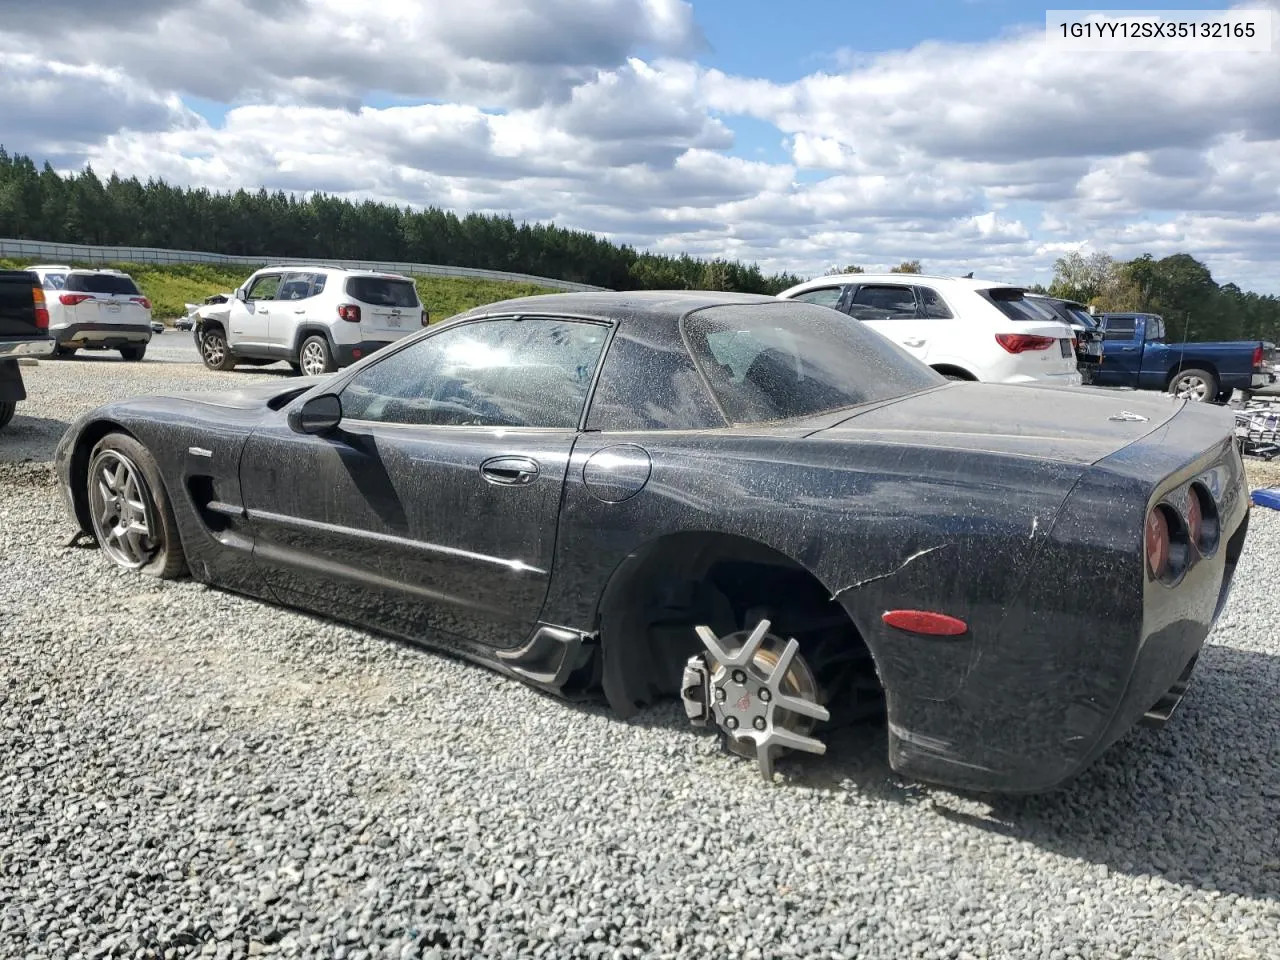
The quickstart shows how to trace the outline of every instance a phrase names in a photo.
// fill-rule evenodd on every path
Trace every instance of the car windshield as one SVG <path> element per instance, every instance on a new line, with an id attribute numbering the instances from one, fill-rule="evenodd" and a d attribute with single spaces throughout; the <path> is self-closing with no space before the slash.
<path id="1" fill-rule="evenodd" d="M 77 292 L 136 296 L 141 292 L 131 278 L 125 275 L 92 273 L 88 274 L 72 273 L 67 275 L 64 287 L 67 291 Z"/>
<path id="2" fill-rule="evenodd" d="M 695 311 L 684 319 L 684 330 L 694 358 L 729 419 L 735 423 L 759 423 L 812 415 L 906 395 L 946 383 L 945 379 L 881 335 L 829 308 L 790 301 L 776 304 L 727 305 Z"/>
<path id="3" fill-rule="evenodd" d="M 419 305 L 415 286 L 411 281 L 376 277 L 353 277 L 347 280 L 346 293 L 354 299 L 368 305 L 407 308 L 414 308 Z"/>

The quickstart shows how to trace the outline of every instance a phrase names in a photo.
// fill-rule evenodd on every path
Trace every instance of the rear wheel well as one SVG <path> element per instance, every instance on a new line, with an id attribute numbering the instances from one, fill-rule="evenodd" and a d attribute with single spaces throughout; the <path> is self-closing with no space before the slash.
<path id="1" fill-rule="evenodd" d="M 623 717 L 633 715 L 639 707 L 679 694 L 684 664 L 704 649 L 693 628 L 705 624 L 722 636 L 769 618 L 773 633 L 798 640 L 801 654 L 813 670 L 835 720 L 849 708 L 883 714 L 883 694 L 870 651 L 846 611 L 814 574 L 783 554 L 748 538 L 725 534 L 693 533 L 672 535 L 654 542 L 627 560 L 611 578 L 600 607 L 599 624 L 603 661 L 601 682 L 611 706 Z"/>
<path id="2" fill-rule="evenodd" d="M 974 375 L 960 367 L 949 364 L 938 364 L 931 366 L 935 371 L 945 376 L 967 381 L 975 381 L 978 379 Z"/>
<path id="3" fill-rule="evenodd" d="M 302 345 L 311 335 L 322 335 L 328 343 L 331 353 L 336 356 L 335 342 L 331 330 L 323 324 L 311 322 L 301 324 L 295 332 L 287 359 L 292 363 L 298 362 Z"/>

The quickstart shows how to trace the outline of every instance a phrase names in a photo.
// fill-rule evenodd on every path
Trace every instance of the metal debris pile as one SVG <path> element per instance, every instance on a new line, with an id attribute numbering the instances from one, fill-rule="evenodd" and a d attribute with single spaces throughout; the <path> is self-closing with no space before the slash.
<path id="1" fill-rule="evenodd" d="M 1240 443 L 1243 455 L 1270 461 L 1280 456 L 1280 398 L 1270 397 L 1255 397 L 1238 406 L 1233 404 L 1236 424 L 1235 433 Z"/>

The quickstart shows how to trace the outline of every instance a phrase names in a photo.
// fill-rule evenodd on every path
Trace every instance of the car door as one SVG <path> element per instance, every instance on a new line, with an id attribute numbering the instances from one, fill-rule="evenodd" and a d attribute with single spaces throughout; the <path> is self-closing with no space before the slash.
<path id="1" fill-rule="evenodd" d="M 269 324 L 267 334 L 268 342 L 273 352 L 285 354 L 293 345 L 297 328 L 306 319 L 314 298 L 323 288 L 324 277 L 311 273 L 294 272 L 284 275 L 274 298 L 269 305 Z"/>
<path id="2" fill-rule="evenodd" d="M 1098 385 L 1137 387 L 1142 360 L 1143 339 L 1140 321 L 1134 316 L 1111 316 L 1103 318 L 1103 345 L 1102 358 L 1094 373 L 1094 383 Z"/>
<path id="3" fill-rule="evenodd" d="M 228 332 L 230 345 L 237 349 L 247 348 L 249 353 L 267 353 L 269 346 L 269 327 L 273 305 L 283 277 L 282 273 L 265 273 L 257 276 L 247 289 L 244 301 L 238 299 L 232 303 L 228 318 L 229 328 Z"/>
<path id="4" fill-rule="evenodd" d="M 501 648 L 517 645 L 529 636 L 541 609 L 550 577 L 563 483 L 590 384 L 610 328 L 606 324 L 552 318 L 484 319 L 448 328 L 395 349 L 334 387 L 344 410 L 339 428 L 323 437 L 293 432 L 283 414 L 249 438 L 240 469 L 245 503 L 256 538 L 255 555 L 283 600 L 415 639 L 427 638 L 464 648 Z"/>
<path id="5" fill-rule="evenodd" d="M 931 330 L 929 321 L 921 319 L 914 287 L 906 284 L 869 283 L 858 285 L 844 301 L 850 314 L 861 319 L 869 327 L 902 346 L 922 361 L 926 361 L 930 351 Z"/>

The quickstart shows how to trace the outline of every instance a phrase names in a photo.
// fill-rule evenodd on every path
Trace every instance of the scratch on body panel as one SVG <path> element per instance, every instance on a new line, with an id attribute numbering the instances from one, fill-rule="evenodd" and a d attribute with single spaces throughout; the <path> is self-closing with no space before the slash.
<path id="1" fill-rule="evenodd" d="M 837 599 L 841 594 L 861 587 L 867 584 L 892 577 L 899 573 L 914 561 L 926 555 L 951 546 L 950 544 L 942 544 L 921 550 L 908 557 L 896 568 L 889 572 L 866 578 L 844 587 L 832 594 L 831 600 Z"/>

